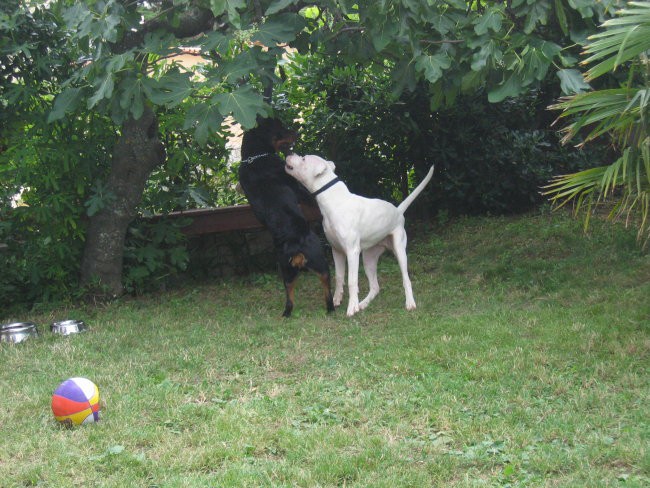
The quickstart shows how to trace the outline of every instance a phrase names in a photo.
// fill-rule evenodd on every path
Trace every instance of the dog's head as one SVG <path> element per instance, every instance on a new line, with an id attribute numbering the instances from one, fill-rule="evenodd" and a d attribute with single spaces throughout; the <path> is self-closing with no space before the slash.
<path id="1" fill-rule="evenodd" d="M 311 191 L 318 185 L 323 176 L 334 176 L 335 164 L 320 157 L 315 155 L 309 155 L 301 156 L 293 154 L 287 157 L 285 168 L 286 172 L 295 178 Z"/>
<path id="2" fill-rule="evenodd" d="M 282 121 L 276 118 L 258 118 L 258 123 L 257 127 L 247 132 L 248 135 L 262 141 L 268 145 L 267 149 L 276 152 L 282 152 L 286 153 L 290 152 L 297 140 L 297 133 L 284 125 Z"/>

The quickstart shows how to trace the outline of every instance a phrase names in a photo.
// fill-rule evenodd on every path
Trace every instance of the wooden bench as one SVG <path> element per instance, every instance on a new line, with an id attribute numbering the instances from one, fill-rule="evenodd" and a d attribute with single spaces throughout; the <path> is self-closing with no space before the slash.
<path id="1" fill-rule="evenodd" d="M 184 234 L 188 236 L 196 236 L 208 234 L 247 230 L 261 229 L 265 227 L 255 216 L 250 205 L 238 205 L 232 206 L 215 208 L 195 209 L 170 213 L 164 216 L 157 216 L 157 218 L 164 217 L 174 219 L 187 218 L 192 219 L 190 223 L 181 229 Z M 306 219 L 310 222 L 317 222 L 323 219 L 318 208 L 305 205 L 301 206 Z"/>

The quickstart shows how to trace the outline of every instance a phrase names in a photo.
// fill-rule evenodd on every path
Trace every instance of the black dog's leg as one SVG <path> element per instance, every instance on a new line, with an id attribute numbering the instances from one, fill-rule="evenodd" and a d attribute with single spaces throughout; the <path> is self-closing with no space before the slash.
<path id="1" fill-rule="evenodd" d="M 299 273 L 297 269 L 293 267 L 288 263 L 282 263 L 280 267 L 286 294 L 285 308 L 282 315 L 286 318 L 290 317 L 294 306 L 294 295 L 295 287 Z"/>
<path id="2" fill-rule="evenodd" d="M 319 277 L 323 288 L 327 312 L 330 313 L 334 311 L 335 309 L 333 302 L 333 297 L 331 291 L 331 281 L 329 271 L 324 273 L 319 273 Z"/>

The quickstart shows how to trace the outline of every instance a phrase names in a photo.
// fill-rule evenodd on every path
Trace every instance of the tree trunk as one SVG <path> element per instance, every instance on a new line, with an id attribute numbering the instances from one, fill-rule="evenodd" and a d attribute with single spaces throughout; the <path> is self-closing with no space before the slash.
<path id="1" fill-rule="evenodd" d="M 112 196 L 106 206 L 91 218 L 86 237 L 86 243 L 81 265 L 81 285 L 86 287 L 89 295 L 98 298 L 115 298 L 123 293 L 122 275 L 124 242 L 128 226 L 135 216 L 147 179 L 155 167 L 163 163 L 165 158 L 164 148 L 158 137 L 158 128 L 156 115 L 150 108 L 146 108 L 142 116 L 137 120 L 130 118 L 123 123 L 122 132 L 114 149 L 111 171 L 106 185 Z"/>

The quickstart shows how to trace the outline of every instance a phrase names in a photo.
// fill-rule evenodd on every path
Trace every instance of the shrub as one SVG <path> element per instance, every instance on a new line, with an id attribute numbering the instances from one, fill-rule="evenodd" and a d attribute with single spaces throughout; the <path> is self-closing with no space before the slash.
<path id="1" fill-rule="evenodd" d="M 401 200 L 434 163 L 436 170 L 431 191 L 425 193 L 415 204 L 428 214 L 443 212 L 450 214 L 509 213 L 523 212 L 543 201 L 538 189 L 554 174 L 570 171 L 590 164 L 590 155 L 560 145 L 545 108 L 556 95 L 547 91 L 532 91 L 528 96 L 495 104 L 488 103 L 484 92 L 457 99 L 452 107 L 432 109 L 427 86 L 419 86 L 414 92 L 404 92 L 396 98 L 390 89 L 389 69 L 340 66 L 335 58 L 294 56 L 289 68 L 291 75 L 280 100 L 300 122 L 302 141 L 297 151 L 319 153 L 336 163 L 338 173 L 353 191 L 367 196 Z"/>

